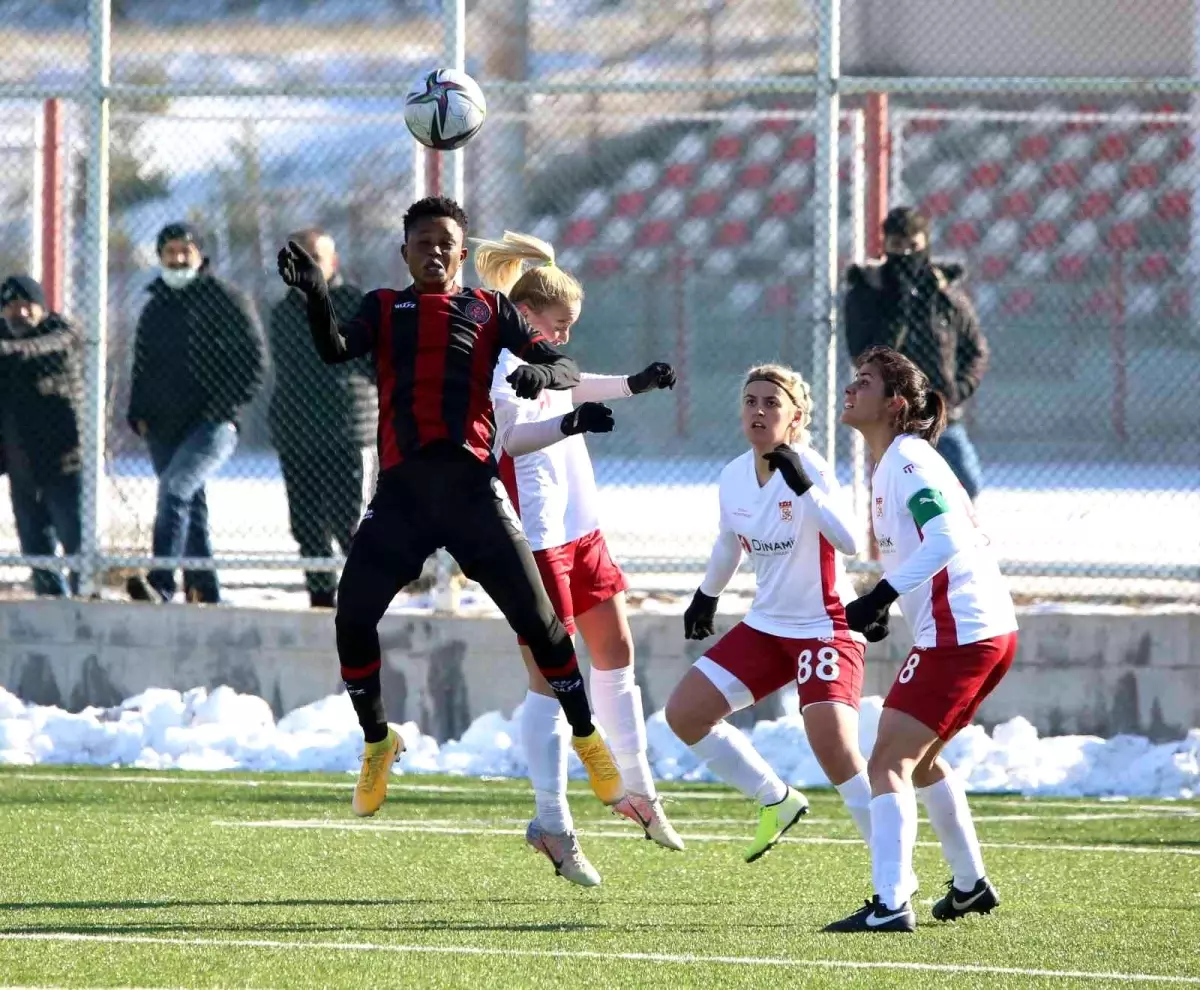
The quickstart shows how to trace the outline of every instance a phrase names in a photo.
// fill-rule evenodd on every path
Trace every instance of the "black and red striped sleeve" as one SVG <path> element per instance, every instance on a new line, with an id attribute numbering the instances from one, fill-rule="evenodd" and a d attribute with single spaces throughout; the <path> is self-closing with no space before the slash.
<path id="1" fill-rule="evenodd" d="M 381 293 L 377 290 L 365 294 L 355 316 L 347 323 L 339 325 L 330 295 L 326 293 L 309 295 L 307 299 L 307 314 L 310 332 L 319 355 L 326 364 L 336 364 L 362 357 L 370 353 L 375 347 L 381 322 Z"/>
<path id="2" fill-rule="evenodd" d="M 496 318 L 500 345 L 527 363 L 543 367 L 551 372 L 552 377 L 545 387 L 556 390 L 572 389 L 579 384 L 580 374 L 578 366 L 554 347 L 544 336 L 532 328 L 519 311 L 503 293 L 495 292 Z"/>

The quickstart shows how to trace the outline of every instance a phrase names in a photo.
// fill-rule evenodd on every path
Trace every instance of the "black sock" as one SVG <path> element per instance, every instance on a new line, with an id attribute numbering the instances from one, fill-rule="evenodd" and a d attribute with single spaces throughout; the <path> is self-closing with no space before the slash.
<path id="1" fill-rule="evenodd" d="M 583 678 L 576 663 L 573 673 L 546 678 L 560 704 L 575 737 L 587 737 L 595 731 Z"/>
<path id="2" fill-rule="evenodd" d="M 366 677 L 344 680 L 345 685 L 355 710 L 367 743 L 379 742 L 387 737 L 388 727 L 382 699 L 380 675 L 378 669 Z"/>

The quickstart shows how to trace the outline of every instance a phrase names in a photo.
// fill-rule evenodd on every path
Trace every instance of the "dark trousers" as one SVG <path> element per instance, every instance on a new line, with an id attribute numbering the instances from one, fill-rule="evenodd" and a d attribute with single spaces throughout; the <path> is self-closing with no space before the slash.
<path id="1" fill-rule="evenodd" d="M 349 554 L 352 538 L 364 509 L 364 484 L 372 452 L 354 444 L 344 443 L 318 448 L 279 448 L 279 457 L 287 495 L 291 532 L 303 557 L 319 558 L 332 556 L 335 542 L 344 554 Z M 310 595 L 331 596 L 336 587 L 336 576 L 331 572 L 309 571 L 306 575 L 306 585 Z"/>
<path id="2" fill-rule="evenodd" d="M 960 421 L 955 421 L 948 424 L 935 447 L 949 465 L 972 501 L 977 498 L 983 486 L 982 470 L 979 458 L 975 448 L 968 435 L 965 424 Z"/>
<path id="3" fill-rule="evenodd" d="M 199 424 L 179 442 L 166 442 L 151 435 L 146 439 L 159 484 L 153 536 L 153 554 L 162 557 L 212 557 L 212 549 L 209 531 L 205 482 L 232 456 L 237 443 L 237 433 L 233 422 Z M 214 603 L 219 602 L 219 587 L 216 572 L 211 570 L 184 572 L 184 591 L 201 602 Z M 171 600 L 176 590 L 175 572 L 166 568 L 149 571 L 147 581 L 165 600 Z"/>
<path id="4" fill-rule="evenodd" d="M 10 492 L 21 553 L 30 556 L 54 556 L 59 543 L 67 555 L 79 554 L 81 542 L 81 476 L 78 472 L 57 475 L 40 483 L 24 471 L 14 471 L 10 479 Z M 68 594 L 68 585 L 61 571 L 39 568 L 33 570 L 34 592 L 39 595 L 64 596 Z M 70 593 L 78 593 L 78 573 L 72 572 L 70 578 Z"/>
<path id="5" fill-rule="evenodd" d="M 377 491 L 356 533 L 339 583 L 336 622 L 337 646 L 344 680 L 356 680 L 379 668 L 380 649 L 376 626 L 398 591 L 419 576 L 426 558 L 443 547 L 456 559 L 466 577 L 478 582 L 500 609 L 515 632 L 527 641 L 540 669 L 551 678 L 561 668 L 574 668 L 574 648 L 544 589 L 534 557 L 493 465 L 481 462 L 464 449 L 445 443 L 432 445 L 380 476 Z"/>

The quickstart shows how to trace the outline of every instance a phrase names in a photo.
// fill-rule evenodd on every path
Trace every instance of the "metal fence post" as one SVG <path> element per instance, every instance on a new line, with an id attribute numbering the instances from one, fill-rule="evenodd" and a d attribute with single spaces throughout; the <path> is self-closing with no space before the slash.
<path id="1" fill-rule="evenodd" d="M 84 266 L 83 319 L 84 327 L 84 402 L 82 420 L 82 523 L 80 592 L 85 598 L 95 594 L 104 562 L 101 547 L 102 521 L 101 514 L 104 464 L 107 331 L 108 304 L 107 281 L 109 201 L 109 89 L 111 68 L 111 0 L 88 0 L 89 78 L 88 109 L 90 144 L 86 172 L 86 216 L 83 242 Z"/>
<path id="2" fill-rule="evenodd" d="M 832 464 L 834 459 L 835 433 L 834 429 L 837 340 L 836 329 L 836 307 L 838 272 L 838 173 L 840 29 L 840 0 L 818 0 L 819 26 L 815 118 L 815 190 L 812 311 L 813 340 L 810 371 L 814 401 L 812 420 L 812 445 Z"/>
<path id="3" fill-rule="evenodd" d="M 875 224 L 868 204 L 872 201 L 868 191 L 867 167 L 877 167 L 877 160 L 871 160 L 868 149 L 871 145 L 867 123 L 871 118 L 869 110 L 865 120 L 863 113 L 855 111 L 851 121 L 852 135 L 852 151 L 850 173 L 851 196 L 850 201 L 852 242 L 850 262 L 861 265 L 867 258 L 867 227 Z M 870 485 L 866 474 L 865 447 L 861 432 L 850 430 L 851 493 L 860 530 L 866 535 L 870 532 Z M 838 391 L 836 384 L 831 393 L 836 397 Z M 873 180 L 878 183 L 878 171 Z"/>
<path id="4" fill-rule="evenodd" d="M 465 71 L 466 29 L 466 0 L 443 0 L 444 25 L 445 67 Z M 450 196 L 461 204 L 465 200 L 465 173 L 462 149 L 441 153 L 444 161 L 441 194 Z"/>

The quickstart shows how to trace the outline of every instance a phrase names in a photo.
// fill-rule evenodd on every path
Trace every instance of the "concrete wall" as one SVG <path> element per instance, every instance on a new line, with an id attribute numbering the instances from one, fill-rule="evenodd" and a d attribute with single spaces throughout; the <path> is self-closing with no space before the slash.
<path id="1" fill-rule="evenodd" d="M 331 616 L 324 613 L 40 600 L 0 603 L 0 684 L 28 701 L 79 709 L 87 705 L 110 706 L 151 686 L 181 689 L 224 684 L 265 697 L 279 714 L 339 690 Z M 1157 739 L 1177 738 L 1200 721 L 1200 609 L 1090 609 L 1073 612 L 1030 610 L 1022 615 L 1021 645 L 1014 669 L 984 706 L 980 718 L 988 726 L 1021 713 L 1046 734 L 1139 732 Z M 388 616 L 380 629 L 386 658 L 383 679 L 391 718 L 417 721 L 425 731 L 443 740 L 459 735 L 476 716 L 492 709 L 512 710 L 524 695 L 525 683 L 510 632 L 500 619 Z M 679 616 L 634 615 L 632 623 L 637 645 L 638 673 L 648 710 L 657 710 L 703 647 L 683 641 Z M 907 639 L 898 621 L 889 640 L 869 654 L 865 694 L 884 694 L 906 652 Z M 778 713 L 779 700 L 770 698 L 761 714 Z"/>
<path id="2" fill-rule="evenodd" d="M 1193 70 L 1192 29 L 1194 0 L 962 0 L 951 4 L 938 0 L 842 0 L 842 73 L 927 76 L 1116 76 L 1191 75 Z"/>

